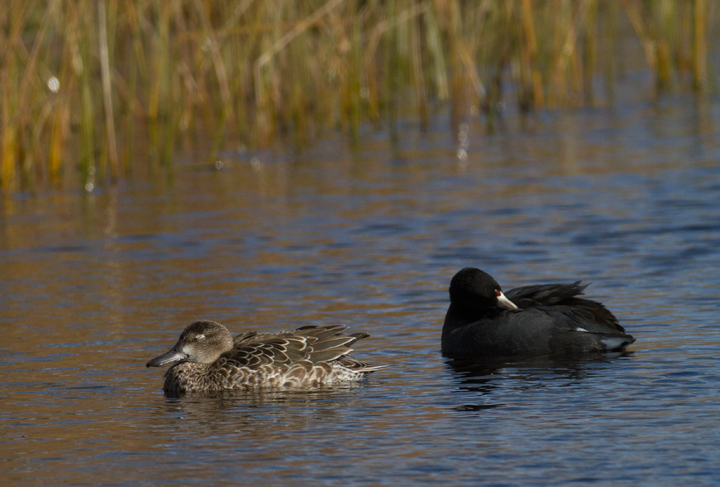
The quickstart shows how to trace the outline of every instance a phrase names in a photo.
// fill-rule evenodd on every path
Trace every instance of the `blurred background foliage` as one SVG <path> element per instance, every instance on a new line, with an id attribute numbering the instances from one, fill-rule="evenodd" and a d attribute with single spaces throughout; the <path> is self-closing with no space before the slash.
<path id="1" fill-rule="evenodd" d="M 341 130 L 357 144 L 362 123 L 390 132 L 400 116 L 425 128 L 436 107 L 450 105 L 451 123 L 463 116 L 479 116 L 490 131 L 503 107 L 510 103 L 526 114 L 547 107 L 612 105 L 616 82 L 630 72 L 641 72 L 650 98 L 669 92 L 717 93 L 717 82 L 712 61 L 718 3 L 701 0 L 576 0 L 274 0 L 5 0 L 0 13 L 0 124 L 0 183 L 4 194 L 39 185 L 58 185 L 71 176 L 87 189 L 115 182 L 150 166 L 170 166 L 177 151 L 200 151 L 211 164 L 220 150 L 251 150 L 279 142 L 299 148 L 321 136 L 324 130 Z"/>

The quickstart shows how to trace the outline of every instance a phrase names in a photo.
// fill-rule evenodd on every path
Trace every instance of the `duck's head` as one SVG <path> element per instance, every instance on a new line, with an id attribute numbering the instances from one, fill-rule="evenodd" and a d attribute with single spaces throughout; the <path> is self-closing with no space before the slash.
<path id="1" fill-rule="evenodd" d="M 503 294 L 501 287 L 492 276 L 476 268 L 467 267 L 461 270 L 452 278 L 449 290 L 451 305 L 467 311 L 478 313 L 491 310 L 499 307 L 508 310 L 518 310 L 519 308 Z"/>
<path id="2" fill-rule="evenodd" d="M 182 333 L 178 341 L 170 351 L 149 361 L 145 366 L 150 367 L 158 367 L 175 364 L 182 361 L 206 364 L 213 363 L 224 353 L 233 348 L 233 339 L 227 328 L 219 323 L 211 321 L 198 321 L 189 325 Z"/>

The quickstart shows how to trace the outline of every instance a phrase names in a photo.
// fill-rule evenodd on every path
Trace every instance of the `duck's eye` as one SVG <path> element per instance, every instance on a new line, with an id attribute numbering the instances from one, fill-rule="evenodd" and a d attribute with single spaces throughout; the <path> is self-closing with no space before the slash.
<path id="1" fill-rule="evenodd" d="M 203 334 L 198 334 L 197 336 L 196 334 L 196 339 L 199 340 L 203 340 L 205 339 L 205 335 Z"/>

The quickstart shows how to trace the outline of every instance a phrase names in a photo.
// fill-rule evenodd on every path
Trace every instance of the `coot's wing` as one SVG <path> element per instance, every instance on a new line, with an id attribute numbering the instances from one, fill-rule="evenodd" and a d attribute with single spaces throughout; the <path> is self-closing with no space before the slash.
<path id="1" fill-rule="evenodd" d="M 509 290 L 505 294 L 506 297 L 522 308 L 518 301 L 529 300 L 533 302 L 537 305 L 551 306 L 559 304 L 576 296 L 583 294 L 583 290 L 589 285 L 581 285 L 581 280 L 571 284 L 550 284 L 525 286 Z"/>
<path id="2" fill-rule="evenodd" d="M 591 333 L 613 334 L 619 332 L 624 334 L 625 331 L 616 318 L 602 303 L 579 297 L 588 285 L 581 285 L 580 280 L 571 284 L 553 284 L 525 286 L 513 289 L 505 293 L 506 297 L 522 309 L 527 308 L 544 308 L 546 312 L 553 316 L 554 321 L 559 324 L 566 324 L 570 328 L 578 328 Z"/>
<path id="3" fill-rule="evenodd" d="M 582 298 L 572 298 L 561 305 L 550 308 L 570 317 L 572 321 L 585 331 L 592 333 L 608 334 L 625 333 L 625 329 L 620 325 L 617 319 L 602 303 Z"/>

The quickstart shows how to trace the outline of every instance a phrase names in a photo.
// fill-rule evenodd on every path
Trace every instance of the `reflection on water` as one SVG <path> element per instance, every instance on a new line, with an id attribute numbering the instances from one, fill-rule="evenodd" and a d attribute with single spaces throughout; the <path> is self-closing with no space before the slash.
<path id="1" fill-rule="evenodd" d="M 495 399 L 494 392 L 502 394 L 506 391 L 508 379 L 521 384 L 524 390 L 552 387 L 566 387 L 585 379 L 602 376 L 606 369 L 601 366 L 613 367 L 619 359 L 631 357 L 634 353 L 625 351 L 616 353 L 592 354 L 581 357 L 544 357 L 509 361 L 488 359 L 486 360 L 444 359 L 457 385 L 456 394 L 460 397 L 476 397 L 484 400 L 484 404 L 464 404 L 456 408 L 463 410 L 477 410 L 501 406 L 492 403 Z M 626 364 L 617 364 L 621 367 L 626 367 Z"/>
<path id="2" fill-rule="evenodd" d="M 467 159 L 458 159 L 458 134 L 444 131 L 445 123 L 431 124 L 425 133 L 401 127 L 396 143 L 370 131 L 358 152 L 349 153 L 342 140 L 333 138 L 303 154 L 259 153 L 253 164 L 227 155 L 222 172 L 192 164 L 180 165 L 171 182 L 151 179 L 91 194 L 48 193 L 16 196 L 0 201 L 0 432 L 0 471 L 10 484 L 54 483 L 148 485 L 167 483 L 242 484 L 529 484 L 601 482 L 615 484 L 714 484 L 720 476 L 718 405 L 720 389 L 717 272 L 720 244 L 720 186 L 718 105 L 679 98 L 652 106 L 628 100 L 617 108 L 542 113 L 523 122 L 507 113 L 503 132 L 488 137 L 473 119 L 462 130 Z M 466 264 L 484 268 L 508 288 L 543 282 L 592 281 L 588 295 L 606 304 L 637 341 L 626 354 L 577 359 L 470 365 L 441 358 L 439 340 L 450 277 Z M 340 323 L 370 334 L 353 352 L 359 359 L 390 366 L 357 386 L 308 392 L 290 391 L 165 398 L 162 393 L 162 371 L 145 369 L 147 360 L 167 350 L 167 341 L 196 319 L 217 319 L 235 333 Z"/>
<path id="3" fill-rule="evenodd" d="M 490 384 L 498 375 L 511 373 L 515 376 L 520 377 L 522 381 L 529 383 L 555 378 L 570 379 L 583 379 L 589 377 L 592 372 L 599 373 L 597 364 L 610 364 L 620 357 L 632 357 L 632 352 L 623 352 L 590 354 L 580 357 L 543 357 L 510 361 L 484 360 L 479 359 L 475 360 L 446 359 L 448 367 L 453 371 L 453 375 L 462 382 L 461 389 L 472 390 L 482 390 L 477 388 L 477 384 Z M 491 389 L 483 389 L 486 394 Z"/>

